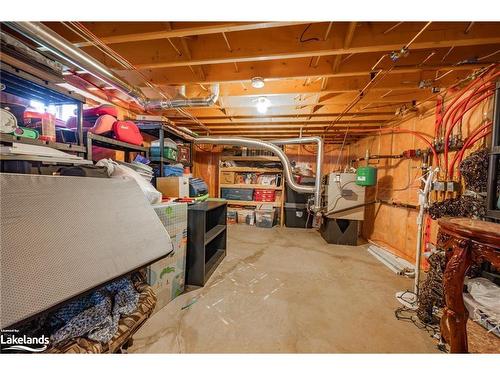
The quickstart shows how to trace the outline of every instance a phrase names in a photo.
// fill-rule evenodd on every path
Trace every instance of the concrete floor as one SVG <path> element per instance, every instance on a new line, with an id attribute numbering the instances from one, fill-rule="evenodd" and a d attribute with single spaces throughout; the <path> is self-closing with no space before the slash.
<path id="1" fill-rule="evenodd" d="M 316 352 L 337 353 L 364 353 L 437 352 L 434 340 L 410 323 L 395 320 L 394 309 L 399 306 L 394 297 L 395 292 L 412 288 L 412 280 L 397 276 L 371 256 L 364 246 L 352 247 L 327 244 L 315 230 L 284 228 L 265 229 L 232 224 L 228 229 L 228 255 L 212 276 L 206 286 L 181 295 L 149 319 L 134 336 L 134 344 L 128 351 L 142 353 L 304 353 Z"/>

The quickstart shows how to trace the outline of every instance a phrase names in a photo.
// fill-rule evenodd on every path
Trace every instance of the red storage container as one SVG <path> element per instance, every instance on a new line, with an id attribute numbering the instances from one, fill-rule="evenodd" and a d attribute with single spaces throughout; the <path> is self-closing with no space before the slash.
<path id="1" fill-rule="evenodd" d="M 269 202 L 274 202 L 275 200 L 275 190 L 271 189 L 254 189 L 254 200 L 256 201 Z"/>
<path id="2" fill-rule="evenodd" d="M 118 117 L 118 112 L 116 106 L 104 104 L 97 107 L 90 108 L 83 110 L 83 117 L 86 118 L 91 118 L 98 117 L 104 115 L 110 115 L 114 117 Z"/>

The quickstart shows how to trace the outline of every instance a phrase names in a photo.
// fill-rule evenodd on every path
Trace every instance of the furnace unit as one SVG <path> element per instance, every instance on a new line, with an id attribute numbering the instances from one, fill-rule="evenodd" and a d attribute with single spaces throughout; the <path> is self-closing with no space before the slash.
<path id="1" fill-rule="evenodd" d="M 364 219 L 365 187 L 356 184 L 356 173 L 331 173 L 324 177 L 324 195 L 323 200 L 325 207 L 324 214 L 320 230 L 321 235 L 328 243 L 350 245 L 357 245 L 359 222 Z"/>

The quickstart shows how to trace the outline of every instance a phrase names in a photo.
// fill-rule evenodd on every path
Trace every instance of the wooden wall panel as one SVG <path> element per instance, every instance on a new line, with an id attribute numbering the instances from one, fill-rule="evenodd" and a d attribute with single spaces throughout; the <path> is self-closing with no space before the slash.
<path id="1" fill-rule="evenodd" d="M 222 146 L 210 145 L 193 145 L 193 168 L 192 172 L 193 176 L 203 179 L 207 184 L 209 188 L 209 193 L 211 197 L 218 197 L 218 193 L 217 189 L 218 183 L 218 169 L 219 157 L 222 150 Z"/>
<path id="2" fill-rule="evenodd" d="M 415 258 L 416 235 L 417 229 L 416 224 L 417 210 L 379 204 L 366 207 L 365 218 L 362 228 L 362 236 L 366 239 L 379 244 L 401 257 L 413 262 Z M 421 175 L 421 160 L 382 159 L 378 161 L 370 161 L 370 164 L 378 168 L 378 183 L 376 187 L 367 188 L 367 201 L 374 197 L 384 200 L 392 200 L 416 205 L 418 201 L 419 182 L 415 179 Z M 406 133 L 399 133 L 364 138 L 350 146 L 351 158 L 363 157 L 368 147 L 371 154 L 398 154 L 407 149 L 426 148 L 425 143 L 413 135 Z M 484 119 L 492 117 L 492 101 L 489 101 L 464 117 L 462 128 L 464 138 L 483 123 Z M 420 117 L 416 117 L 401 124 L 401 129 L 415 130 L 433 135 L 435 118 L 433 108 Z M 430 230 L 432 242 L 435 242 L 437 233 L 437 223 L 432 221 Z M 478 143 L 468 154 L 484 143 Z M 455 155 L 451 152 L 450 159 Z"/>
<path id="3" fill-rule="evenodd" d="M 364 238 L 378 243 L 400 257 L 414 262 L 416 241 L 416 210 L 380 204 L 367 206 L 361 233 Z M 378 168 L 378 184 L 374 187 L 367 188 L 366 195 L 367 202 L 375 199 L 390 200 L 417 205 L 418 201 L 417 193 L 420 185 L 417 179 L 421 174 L 421 163 L 419 159 L 410 160 L 394 159 L 371 160 L 369 164 Z M 338 158 L 340 151 L 340 146 L 326 145 L 323 174 L 344 169 L 349 160 L 365 156 L 367 148 L 373 154 L 398 154 L 408 149 L 425 148 L 425 143 L 410 133 L 398 133 L 366 137 L 350 145 L 345 146 L 340 159 Z M 193 173 L 197 177 L 201 177 L 208 183 L 211 196 L 217 196 L 218 162 L 222 147 L 203 145 L 204 152 L 195 146 L 194 167 Z M 492 117 L 492 101 L 489 101 L 465 117 L 462 126 L 463 138 L 480 125 L 484 118 Z M 433 134 L 435 117 L 433 108 L 422 116 L 413 118 L 401 124 L 400 129 L 415 130 L 429 134 Z M 285 152 L 291 160 L 310 163 L 314 170 L 315 162 L 314 145 L 286 145 Z M 437 224 L 433 221 L 430 229 L 431 240 L 435 241 L 437 233 Z"/>

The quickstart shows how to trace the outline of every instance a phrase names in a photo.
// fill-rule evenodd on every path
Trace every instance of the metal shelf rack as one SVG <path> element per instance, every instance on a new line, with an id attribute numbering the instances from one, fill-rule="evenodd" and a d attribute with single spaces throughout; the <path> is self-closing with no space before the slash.
<path id="1" fill-rule="evenodd" d="M 77 108 L 77 144 L 50 142 L 25 138 L 7 134 L 1 134 L 0 141 L 3 143 L 10 143 L 14 142 L 45 146 L 68 152 L 72 152 L 85 153 L 86 149 L 84 148 L 82 125 L 84 97 L 67 90 L 49 81 L 41 79 L 33 75 L 2 62 L 0 73 L 0 83 L 2 86 L 2 91 L 25 99 L 38 101 L 48 105 L 74 104 Z"/>
<path id="2" fill-rule="evenodd" d="M 159 139 L 160 146 L 160 150 L 163 150 L 164 146 L 165 135 L 175 140 L 180 140 L 184 143 L 189 143 L 190 147 L 190 163 L 183 163 L 184 166 L 192 167 L 192 143 L 173 132 L 169 130 L 168 126 L 172 126 L 168 123 L 163 121 L 159 121 L 137 120 L 136 123 L 141 132 L 148 134 Z M 159 164 L 160 172 L 160 177 L 164 177 L 164 167 L 163 169 L 165 163 L 174 163 L 176 162 L 167 158 L 163 157 L 163 153 L 161 152 L 159 157 L 151 157 L 150 159 L 151 161 Z"/>
<path id="3" fill-rule="evenodd" d="M 132 152 L 144 153 L 147 158 L 149 155 L 149 151 L 147 147 L 139 146 L 124 142 L 111 138 L 102 136 L 87 132 L 85 135 L 86 150 L 87 154 L 87 159 L 92 161 L 92 147 L 93 145 L 101 147 L 125 152 L 125 160 L 128 161 L 129 159 L 129 153 Z"/>

